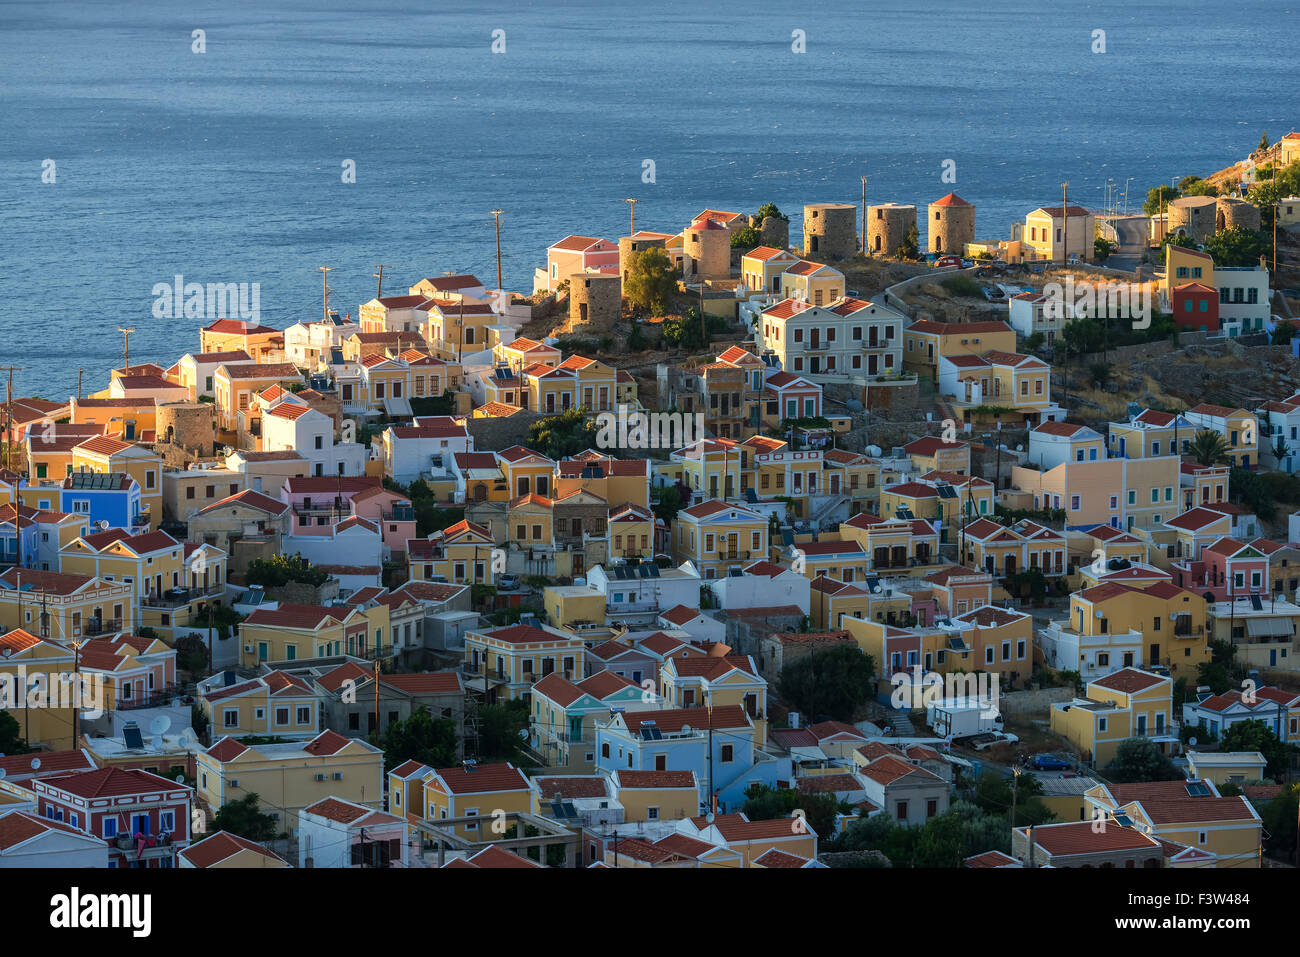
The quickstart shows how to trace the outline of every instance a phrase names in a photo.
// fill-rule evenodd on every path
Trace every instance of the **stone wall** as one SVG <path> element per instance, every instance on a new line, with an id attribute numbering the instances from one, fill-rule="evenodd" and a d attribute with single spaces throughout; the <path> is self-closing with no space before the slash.
<path id="1" fill-rule="evenodd" d="M 1044 714 L 1049 710 L 1052 704 L 1067 702 L 1073 699 L 1075 693 L 1073 688 L 1068 686 L 1009 692 L 1000 694 L 998 703 L 999 709 L 1004 717 L 1011 715 Z"/>

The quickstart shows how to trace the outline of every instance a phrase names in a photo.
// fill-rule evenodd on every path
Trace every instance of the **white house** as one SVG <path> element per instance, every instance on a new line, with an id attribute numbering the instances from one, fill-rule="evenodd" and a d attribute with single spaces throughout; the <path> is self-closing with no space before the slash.
<path id="1" fill-rule="evenodd" d="M 607 616 L 625 623 L 637 619 L 651 620 L 661 612 L 681 605 L 699 606 L 701 575 L 689 560 L 676 568 L 659 569 L 656 565 L 653 573 L 649 573 L 649 563 L 621 565 L 608 568 L 598 565 L 589 569 L 586 576 L 588 586 L 602 593 L 605 597 Z M 647 573 L 642 573 L 641 568 L 647 568 Z"/>
<path id="2" fill-rule="evenodd" d="M 384 432 L 382 439 L 386 463 L 386 472 L 398 483 L 406 484 L 431 472 L 443 474 L 451 469 L 454 454 L 474 451 L 474 441 L 465 424 L 449 416 L 417 417 L 411 427 L 391 426 Z"/>
<path id="3" fill-rule="evenodd" d="M 63 869 L 108 868 L 109 843 L 67 823 L 41 817 L 28 811 L 15 811 L 0 817 L 0 868 L 56 868 Z"/>
<path id="4" fill-rule="evenodd" d="M 693 641 L 705 643 L 723 642 L 727 631 L 725 623 L 690 605 L 698 603 L 698 590 L 694 603 L 679 605 L 660 612 L 657 618 L 658 627 L 665 629 L 674 629 L 688 633 Z"/>
<path id="5" fill-rule="evenodd" d="M 268 408 L 262 419 L 262 452 L 297 451 L 309 464 L 310 474 L 314 476 L 339 475 L 363 475 L 366 456 L 366 448 L 357 442 L 335 443 L 333 418 L 305 404 L 283 400 Z"/>
<path id="6" fill-rule="evenodd" d="M 403 818 L 335 797 L 328 797 L 299 811 L 298 822 L 299 868 L 342 868 L 409 867 L 410 856 L 409 825 Z"/>
<path id="7" fill-rule="evenodd" d="M 1294 473 L 1300 461 L 1300 391 L 1281 401 L 1268 401 L 1255 410 L 1262 424 L 1259 448 L 1260 464 L 1268 468 Z M 1284 454 L 1280 459 L 1274 451 L 1280 442 L 1284 447 Z"/>
<path id="8" fill-rule="evenodd" d="M 1021 337 L 1028 337 L 1036 333 L 1042 335 L 1046 344 L 1052 345 L 1066 322 L 1073 318 L 1073 304 L 1062 301 L 1056 304 L 1047 296 L 1038 292 L 1024 292 L 1008 299 L 1009 318 L 1008 323 Z"/>
<path id="9" fill-rule="evenodd" d="M 192 400 L 205 396 L 215 399 L 214 384 L 215 371 L 222 365 L 244 365 L 255 364 L 255 360 L 242 350 L 194 354 L 190 353 L 183 356 L 177 364 L 177 370 L 181 384 L 186 387 Z"/>
<path id="10" fill-rule="evenodd" d="M 358 587 L 371 584 L 378 586 L 382 569 L 383 543 L 379 527 L 367 519 L 352 517 L 327 526 L 311 526 L 312 534 L 293 534 L 282 537 L 282 552 L 287 555 L 300 554 L 314 565 L 330 568 L 354 570 L 339 575 L 343 587 Z M 350 579 L 345 583 L 343 575 Z"/>
<path id="11" fill-rule="evenodd" d="M 717 607 L 729 611 L 751 608 L 796 605 L 806 615 L 810 614 L 810 578 L 785 567 L 761 559 L 745 567 L 740 573 L 706 580 L 703 585 L 713 597 Z"/>
<path id="12" fill-rule="evenodd" d="M 1221 325 L 1227 335 L 1263 332 L 1271 316 L 1269 287 L 1270 273 L 1262 264 L 1254 267 L 1214 267 L 1214 283 L 1219 294 L 1219 308 Z"/>
<path id="13" fill-rule="evenodd" d="M 356 322 L 340 320 L 335 314 L 329 321 L 323 320 L 306 323 L 298 322 L 288 327 L 284 332 L 286 358 L 298 367 L 316 370 L 321 362 L 328 363 L 331 351 L 341 346 L 342 341 L 353 334 L 361 331 L 360 325 Z"/>
<path id="14" fill-rule="evenodd" d="M 1098 432 L 1086 426 L 1065 422 L 1046 422 L 1030 431 L 1027 462 L 1045 470 L 1076 461 L 1095 461 L 1106 458 L 1103 438 Z"/>

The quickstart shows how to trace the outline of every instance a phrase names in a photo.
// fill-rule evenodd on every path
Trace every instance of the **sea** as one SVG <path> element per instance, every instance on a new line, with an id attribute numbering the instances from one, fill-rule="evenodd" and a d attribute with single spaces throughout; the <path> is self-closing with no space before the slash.
<path id="1" fill-rule="evenodd" d="M 261 322 L 280 327 L 323 315 L 322 266 L 328 266 L 329 306 L 352 316 L 375 292 L 382 263 L 385 294 L 400 294 L 421 277 L 468 271 L 496 285 L 495 208 L 501 213 L 501 267 L 506 288 L 528 293 L 548 245 L 571 233 L 617 238 L 627 232 L 632 197 L 637 227 L 676 233 L 704 208 L 750 212 L 769 200 L 789 214 L 796 243 L 804 202 L 859 202 L 865 175 L 868 201 L 926 204 L 953 190 L 977 207 L 977 238 L 1007 238 L 1011 223 L 1036 206 L 1059 202 L 1066 181 L 1072 203 L 1137 207 L 1156 184 L 1217 171 L 1300 125 L 1294 53 L 1296 2 L 969 0 L 830 0 L 824 3 L 589 0 L 575 2 L 244 0 L 198 3 L 107 0 L 0 1 L 0 366 L 14 366 L 14 394 L 63 398 L 76 391 L 79 368 L 87 393 L 106 387 L 108 369 L 122 361 L 127 327 L 131 362 L 170 363 L 198 346 L 198 328 L 212 318 L 158 318 L 155 286 L 175 283 L 258 283 Z"/>

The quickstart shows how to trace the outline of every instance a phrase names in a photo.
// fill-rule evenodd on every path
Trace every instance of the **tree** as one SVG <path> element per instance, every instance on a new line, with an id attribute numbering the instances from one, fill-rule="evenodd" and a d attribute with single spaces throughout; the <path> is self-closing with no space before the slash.
<path id="1" fill-rule="evenodd" d="M 768 202 L 759 207 L 756 213 L 756 217 L 760 224 L 765 218 L 772 217 L 789 223 L 789 217 L 781 212 L 777 206 L 772 202 Z"/>
<path id="2" fill-rule="evenodd" d="M 450 719 L 441 718 L 435 719 L 424 705 L 420 705 L 407 719 L 391 723 L 379 742 L 385 756 L 385 773 L 408 760 L 414 760 L 433 768 L 449 767 L 455 764 L 457 759 L 457 734 L 455 722 Z"/>
<path id="3" fill-rule="evenodd" d="M 1217 196 L 1219 192 L 1217 187 L 1198 176 L 1188 176 L 1179 182 L 1178 189 L 1183 196 Z"/>
<path id="4" fill-rule="evenodd" d="M 538 420 L 529 427 L 528 447 L 542 455 L 555 460 L 572 456 L 596 445 L 597 428 L 594 419 L 589 418 L 581 408 L 571 408 L 561 413 Z"/>
<path id="5" fill-rule="evenodd" d="M 528 705 L 522 698 L 511 701 L 483 706 L 478 709 L 479 727 L 479 753 L 475 756 L 482 761 L 509 761 L 518 764 L 525 757 L 522 746 L 524 742 L 520 732 L 526 730 L 529 724 Z"/>
<path id="6" fill-rule="evenodd" d="M 1015 826 L 1035 826 L 1055 820 L 1055 815 L 1040 798 L 1043 792 L 1042 784 L 1036 776 L 1024 773 L 1007 777 L 996 771 L 984 771 L 978 779 L 972 800 L 975 806 L 988 813 L 1004 817 L 1010 823 L 1013 781 L 1015 788 Z"/>
<path id="7" fill-rule="evenodd" d="M 903 241 L 894 252 L 895 259 L 903 260 L 913 260 L 917 258 L 919 250 L 919 230 L 914 222 L 909 228 Z"/>
<path id="8" fill-rule="evenodd" d="M 1279 435 L 1276 440 L 1271 450 L 1275 458 L 1279 463 L 1283 462 L 1290 453 L 1291 449 L 1288 445 L 1284 436 Z"/>
<path id="9" fill-rule="evenodd" d="M 1210 641 L 1211 661 L 1199 663 L 1197 667 L 1197 684 L 1208 686 L 1215 695 L 1225 693 L 1232 685 L 1230 669 L 1235 653 L 1235 646 L 1229 641 L 1219 639 Z"/>
<path id="10" fill-rule="evenodd" d="M 280 587 L 290 582 L 298 582 L 318 587 L 330 578 L 329 573 L 318 568 L 314 568 L 308 560 L 299 554 L 290 555 L 278 554 L 266 559 L 254 559 L 250 562 L 245 574 L 245 580 L 248 585 L 260 585 L 266 588 Z"/>
<path id="11" fill-rule="evenodd" d="M 10 755 L 26 753 L 28 749 L 26 741 L 22 737 L 19 722 L 7 711 L 0 711 L 0 755 Z"/>
<path id="12" fill-rule="evenodd" d="M 1180 780 L 1184 777 L 1154 741 L 1144 737 L 1133 737 L 1124 740 L 1117 746 L 1115 756 L 1105 769 L 1105 776 L 1116 783 Z"/>
<path id="13" fill-rule="evenodd" d="M 1294 321 L 1281 321 L 1276 324 L 1272 335 L 1270 344 L 1275 345 L 1288 345 L 1295 338 L 1297 330 Z"/>
<path id="14" fill-rule="evenodd" d="M 669 486 L 658 490 L 652 508 L 656 516 L 663 519 L 666 525 L 670 525 L 677 513 L 683 506 L 683 501 L 681 493 L 677 488 Z"/>
<path id="15" fill-rule="evenodd" d="M 1200 465 L 1209 466 L 1226 462 L 1229 450 L 1228 446 L 1223 436 L 1213 430 L 1200 430 L 1189 443 L 1188 451 Z"/>
<path id="16" fill-rule="evenodd" d="M 1298 749 L 1281 740 L 1271 727 L 1258 720 L 1236 721 L 1223 731 L 1220 741 L 1220 749 L 1225 752 L 1259 752 L 1266 760 L 1265 775 L 1275 780 L 1283 780 L 1289 768 L 1291 755 Z"/>
<path id="17" fill-rule="evenodd" d="M 175 640 L 175 648 L 178 660 L 182 668 L 193 675 L 206 674 L 208 662 L 208 647 L 203 638 L 196 634 L 186 634 Z"/>
<path id="18" fill-rule="evenodd" d="M 1035 332 L 1025 338 L 1023 348 L 1029 353 L 1034 353 L 1041 349 L 1045 342 L 1045 335 L 1041 332 Z"/>
<path id="19" fill-rule="evenodd" d="M 832 720 L 851 721 L 858 709 L 873 696 L 875 664 L 871 656 L 863 653 L 855 643 L 816 651 L 783 668 L 778 677 L 778 690 L 781 697 L 807 716 L 810 723 L 827 716 Z"/>
<path id="20" fill-rule="evenodd" d="M 1282 199 L 1300 193 L 1300 159 L 1280 170 L 1274 171 L 1270 178 L 1266 178 L 1266 172 L 1263 167 L 1258 170 L 1260 181 L 1250 188 L 1247 195 L 1247 200 L 1260 209 L 1262 229 L 1270 233 L 1273 228 L 1277 203 Z"/>
<path id="21" fill-rule="evenodd" d="M 661 315 L 667 311 L 677 288 L 676 273 L 671 261 L 662 249 L 653 247 L 631 255 L 628 267 L 628 276 L 623 288 L 623 294 L 631 305 L 655 315 Z"/>
<path id="22" fill-rule="evenodd" d="M 776 789 L 762 784 L 754 783 L 745 791 L 746 801 L 741 809 L 751 821 L 791 817 L 795 810 L 802 810 L 809 828 L 823 840 L 831 839 L 836 833 L 836 819 L 840 811 L 840 802 L 831 793 L 803 793 L 794 789 Z"/>
<path id="23" fill-rule="evenodd" d="M 1273 850 L 1294 855 L 1297 841 L 1297 816 L 1300 799 L 1300 782 L 1287 785 L 1284 789 L 1263 808 L 1260 814 L 1265 831 L 1269 836 L 1269 845 Z"/>
<path id="24" fill-rule="evenodd" d="M 1143 212 L 1149 215 L 1157 215 L 1170 200 L 1178 198 L 1179 192 L 1176 187 L 1161 184 L 1160 186 L 1150 189 L 1146 200 L 1143 205 Z"/>
<path id="25" fill-rule="evenodd" d="M 213 823 L 214 830 L 225 831 L 255 842 L 265 842 L 274 838 L 276 833 L 276 821 L 270 814 L 262 813 L 259 807 L 259 796 L 255 793 L 250 793 L 244 797 L 224 804 L 215 815 Z"/>
<path id="26" fill-rule="evenodd" d="M 1257 266 L 1261 257 L 1268 258 L 1272 255 L 1271 237 L 1261 231 L 1251 230 L 1238 225 L 1218 232 L 1205 241 L 1205 251 L 1213 257 L 1216 267 L 1250 267 Z"/>
<path id="27" fill-rule="evenodd" d="M 1089 374 L 1096 383 L 1103 386 L 1110 381 L 1112 374 L 1112 367 L 1108 362 L 1101 361 L 1091 363 L 1088 367 Z"/>
<path id="28" fill-rule="evenodd" d="M 763 237 L 762 230 L 754 226 L 745 226 L 740 228 L 731 236 L 730 244 L 733 249 L 751 250 L 761 245 Z"/>
<path id="29" fill-rule="evenodd" d="M 1094 241 L 1094 257 L 1097 262 L 1101 263 L 1106 261 L 1116 248 L 1116 244 L 1103 237 L 1097 236 Z"/>
<path id="30" fill-rule="evenodd" d="M 1266 131 L 1261 136 L 1260 142 L 1257 147 L 1257 151 L 1262 151 L 1268 149 L 1270 144 L 1269 143 Z"/>

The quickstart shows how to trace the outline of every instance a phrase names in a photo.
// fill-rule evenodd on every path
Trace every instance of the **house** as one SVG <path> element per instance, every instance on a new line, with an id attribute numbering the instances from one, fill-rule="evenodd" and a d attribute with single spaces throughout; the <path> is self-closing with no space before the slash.
<path id="1" fill-rule="evenodd" d="M 391 635 L 387 632 L 390 617 L 387 604 L 366 608 L 342 602 L 330 605 L 313 605 L 282 602 L 276 608 L 258 607 L 240 624 L 240 637 L 242 641 L 241 666 L 252 669 L 264 662 L 288 662 L 303 658 L 329 657 L 344 654 L 366 657 L 392 649 Z M 383 641 L 387 634 L 390 642 Z"/>
<path id="2" fill-rule="evenodd" d="M 281 357 L 284 346 L 283 335 L 280 331 L 257 322 L 226 319 L 219 319 L 200 329 L 200 349 L 202 353 L 228 352 L 239 351 L 244 353 L 256 362 L 272 362 Z"/>
<path id="3" fill-rule="evenodd" d="M 297 813 L 328 796 L 343 799 L 377 809 L 383 806 L 383 751 L 365 741 L 347 738 L 332 731 L 325 731 L 308 741 L 279 741 L 247 745 L 228 735 L 197 755 L 198 798 L 214 810 L 255 792 L 260 810 L 276 819 L 279 828 L 293 833 L 298 827 Z"/>
<path id="4" fill-rule="evenodd" d="M 1181 330 L 1208 332 L 1217 332 L 1221 327 L 1218 292 L 1214 287 L 1198 282 L 1187 282 L 1174 287 L 1170 299 L 1170 304 L 1175 325 Z"/>
<path id="5" fill-rule="evenodd" d="M 1202 726 L 1213 739 L 1219 737 L 1233 725 L 1242 721 L 1259 721 L 1271 729 L 1283 741 L 1300 744 L 1300 695 L 1274 687 L 1264 687 L 1249 694 L 1235 689 L 1218 695 L 1197 691 L 1196 700 L 1183 703 L 1183 724 Z"/>
<path id="6" fill-rule="evenodd" d="M 384 673 L 349 660 L 316 678 L 313 685 L 321 696 L 325 726 L 346 737 L 359 738 L 386 734 L 395 723 L 408 720 L 419 709 L 424 708 L 434 720 L 451 720 L 455 728 L 458 748 L 463 747 L 465 707 L 465 691 L 460 673 L 455 671 Z"/>
<path id="7" fill-rule="evenodd" d="M 919 475 L 934 471 L 957 473 L 963 475 L 968 474 L 970 470 L 970 444 L 962 441 L 947 441 L 937 436 L 924 436 L 903 446 L 903 453 L 909 457 L 914 468 Z"/>
<path id="8" fill-rule="evenodd" d="M 811 609 L 811 583 L 808 577 L 784 566 L 761 559 L 743 567 L 738 575 L 734 573 L 708 580 L 703 586 L 713 597 L 717 607 L 727 611 L 769 606 L 773 603 L 797 605 L 806 615 Z"/>
<path id="9" fill-rule="evenodd" d="M 68 572 L 55 572 L 11 567 L 0 573 L 0 630 L 22 628 L 42 637 L 65 644 L 101 635 L 133 630 L 135 621 L 133 594 L 129 584 Z"/>
<path id="10" fill-rule="evenodd" d="M 454 454 L 474 451 L 474 441 L 465 424 L 449 416 L 415 418 L 413 426 L 391 426 L 383 431 L 382 440 L 386 474 L 398 483 L 407 484 L 432 472 L 441 472 L 450 465 Z"/>
<path id="11" fill-rule="evenodd" d="M 1223 438 L 1227 447 L 1228 465 L 1249 469 L 1259 464 L 1259 423 L 1257 415 L 1247 410 L 1201 403 L 1184 413 L 1184 417 L 1198 430 L 1213 431 Z"/>
<path id="12" fill-rule="evenodd" d="M 713 498 L 680 510 L 674 520 L 672 530 L 672 549 L 675 562 L 689 561 L 707 580 L 725 575 L 732 566 L 740 567 L 767 556 L 768 521 L 762 514 L 743 505 L 732 504 Z"/>
<path id="13" fill-rule="evenodd" d="M 132 531 L 157 530 L 162 520 L 162 497 L 160 476 L 162 463 L 160 455 L 148 447 L 102 435 L 89 438 L 74 447 L 72 451 L 73 472 L 89 472 L 104 476 L 119 474 L 129 475 L 139 485 L 140 507 L 139 519 L 147 520 L 148 530 L 143 527 L 143 521 L 132 521 Z M 122 482 L 105 479 L 108 484 L 121 486 Z"/>
<path id="14" fill-rule="evenodd" d="M 771 357 L 780 370 L 798 375 L 893 376 L 900 373 L 903 365 L 903 315 L 889 307 L 865 300 L 849 297 L 828 301 L 824 306 L 788 297 L 756 316 L 756 345 L 762 355 Z"/>
<path id="15" fill-rule="evenodd" d="M 493 558 L 495 541 L 487 528 L 467 520 L 462 520 L 451 526 L 434 532 L 426 539 L 413 538 L 406 540 L 405 547 L 409 581 L 419 581 L 491 584 L 495 578 Z"/>
<path id="16" fill-rule="evenodd" d="M 224 363 L 218 366 L 213 376 L 217 423 L 219 431 L 236 432 L 240 427 L 242 413 L 246 417 L 252 409 L 255 395 L 272 386 L 279 386 L 284 389 L 302 385 L 302 376 L 296 367 L 288 363 L 249 364 L 241 363 Z M 252 420 L 245 418 L 246 431 L 251 431 Z"/>
<path id="17" fill-rule="evenodd" d="M 1107 832 L 1117 828 L 1132 828 L 1147 836 L 1173 846 L 1166 848 L 1171 866 L 1193 866 L 1201 868 L 1260 867 L 1262 825 L 1258 814 L 1244 796 L 1222 797 L 1213 783 L 1205 781 L 1164 781 L 1123 784 L 1099 784 L 1085 795 L 1093 809 L 1094 825 L 1099 821 Z"/>
<path id="18" fill-rule="evenodd" d="M 903 366 L 937 380 L 940 359 L 963 355 L 980 355 L 991 350 L 1010 353 L 1016 349 L 1016 331 L 1005 322 L 995 321 L 961 322 L 942 322 L 925 319 L 910 323 L 903 332 L 904 345 Z"/>
<path id="19" fill-rule="evenodd" d="M 1200 752 L 1191 749 L 1187 754 L 1189 779 L 1211 781 L 1218 786 L 1227 783 L 1241 785 L 1248 781 L 1264 781 L 1267 761 L 1260 752 Z"/>
<path id="20" fill-rule="evenodd" d="M 65 869 L 106 868 L 110 866 L 109 844 L 76 826 L 26 811 L 14 811 L 0 815 L 0 868 L 56 868 Z"/>
<path id="21" fill-rule="evenodd" d="M 937 365 L 937 377 L 940 394 L 955 398 L 954 408 L 965 421 L 974 421 L 1007 415 L 1030 426 L 1047 421 L 1053 414 L 1050 383 L 1050 365 L 1037 357 L 1011 352 L 989 351 L 980 355 L 968 354 L 939 357 Z"/>
<path id="22" fill-rule="evenodd" d="M 817 305 L 830 304 L 844 297 L 845 282 L 844 274 L 833 267 L 802 259 L 785 267 L 780 279 L 782 298 L 796 300 Z"/>
<path id="23" fill-rule="evenodd" d="M 618 243 L 595 237 L 570 235 L 547 248 L 546 291 L 553 293 L 574 274 L 593 272 L 618 275 L 619 267 Z"/>
<path id="24" fill-rule="evenodd" d="M 424 820 L 437 821 L 449 818 L 485 817 L 490 825 L 496 816 L 516 812 L 529 813 L 532 802 L 532 791 L 527 777 L 513 765 L 507 762 L 481 765 L 470 761 L 459 767 L 437 769 L 423 779 Z M 478 823 L 461 823 L 453 826 L 454 832 L 461 837 L 472 840 L 483 840 Z"/>
<path id="25" fill-rule="evenodd" d="M 1107 447 L 1110 454 L 1123 458 L 1145 458 L 1186 452 L 1196 431 L 1196 426 L 1183 415 L 1144 408 L 1141 412 L 1130 415 L 1129 422 L 1112 422 L 1108 425 Z"/>
<path id="26" fill-rule="evenodd" d="M 506 700 L 526 699 L 535 680 L 556 672 L 569 681 L 577 682 L 583 679 L 585 645 L 581 637 L 549 626 L 519 624 L 486 630 L 469 630 L 465 636 L 464 656 L 465 670 L 471 677 L 466 680 L 466 686 L 471 689 L 487 687 L 489 699 L 494 701 L 502 697 Z"/>
<path id="27" fill-rule="evenodd" d="M 1073 319 L 1073 303 L 1063 300 L 1054 300 L 1038 291 L 1019 293 L 1008 300 L 1008 323 L 1020 337 L 1041 336 L 1044 343 L 1051 348 L 1067 322 Z"/>
<path id="28" fill-rule="evenodd" d="M 334 423 L 331 417 L 307 405 L 282 399 L 268 407 L 262 416 L 261 451 L 297 451 L 308 464 L 310 472 L 313 476 L 352 475 L 363 475 L 366 459 L 366 448 L 357 442 L 334 442 Z"/>
<path id="29" fill-rule="evenodd" d="M 767 246 L 758 246 L 741 257 L 741 281 L 747 289 L 754 293 L 778 296 L 782 291 L 782 274 L 800 262 L 799 258 L 788 251 Z"/>
<path id="30" fill-rule="evenodd" d="M 226 831 L 219 831 L 202 838 L 178 853 L 178 868 L 219 869 L 275 869 L 290 868 L 290 864 L 277 854 L 263 845 Z"/>
<path id="31" fill-rule="evenodd" d="M 766 747 L 767 733 L 767 681 L 759 674 L 752 657 L 748 655 L 709 656 L 700 657 L 672 657 L 665 660 L 659 670 L 659 691 L 668 707 L 686 709 L 701 706 L 716 708 L 734 705 L 743 708 L 753 725 L 755 747 Z"/>
<path id="32" fill-rule="evenodd" d="M 110 768 L 56 775 L 33 780 L 28 786 L 37 798 L 36 814 L 69 825 L 101 839 L 108 849 L 108 868 L 136 867 L 156 868 L 177 866 L 177 853 L 189 844 L 194 789 L 143 770 Z"/>
<path id="33" fill-rule="evenodd" d="M 1023 226 L 1017 225 L 1020 239 L 1027 259 L 1065 262 L 1067 257 L 1091 263 L 1094 255 L 1095 214 L 1086 208 L 1077 206 L 1040 207 L 1027 214 Z"/>
<path id="34" fill-rule="evenodd" d="M 322 726 L 323 712 L 321 696 L 302 678 L 284 671 L 272 670 L 265 674 L 240 682 L 233 671 L 221 672 L 198 684 L 197 704 L 215 733 L 234 737 L 259 736 L 292 739 L 309 739 L 316 736 Z"/>
<path id="35" fill-rule="evenodd" d="M 1165 866 L 1165 849 L 1162 842 L 1133 827 L 1107 823 L 1103 828 L 1090 821 L 1038 825 L 1032 828 L 1022 827 L 1013 830 L 1013 855 L 1027 867 L 1080 868 L 1159 868 Z"/>
<path id="36" fill-rule="evenodd" d="M 327 797 L 299 811 L 297 831 L 298 845 L 298 866 L 304 868 L 404 868 L 410 866 L 411 846 L 410 825 L 404 818 L 367 806 L 334 797 Z"/>
<path id="37" fill-rule="evenodd" d="M 1172 726 L 1172 682 L 1169 677 L 1132 667 L 1125 667 L 1111 674 L 1087 683 L 1084 697 L 1051 705 L 1049 728 L 1068 740 L 1090 766 L 1105 767 L 1114 757 L 1118 744 L 1129 737 L 1147 737 L 1159 746 L 1162 753 L 1170 754 L 1178 749 L 1178 737 Z"/>
<path id="38" fill-rule="evenodd" d="M 879 808 L 898 824 L 910 826 L 923 825 L 931 818 L 947 811 L 949 802 L 949 786 L 945 780 L 932 772 L 893 755 L 885 754 L 865 764 L 858 773 L 867 801 Z"/>
<path id="39" fill-rule="evenodd" d="M 167 602 L 166 594 L 185 585 L 182 580 L 184 546 L 165 531 L 155 531 L 132 536 L 123 530 L 108 530 L 78 537 L 59 551 L 61 571 L 132 584 L 138 610 L 147 606 L 162 607 L 160 603 Z"/>
<path id="40" fill-rule="evenodd" d="M 595 719 L 617 709 L 638 711 L 659 708 L 660 700 L 653 690 L 653 679 L 649 692 L 639 683 L 606 670 L 576 683 L 553 672 L 539 680 L 531 688 L 531 746 L 545 758 L 548 766 L 576 771 L 591 771 L 595 762 Z"/>
<path id="41" fill-rule="evenodd" d="M 657 626 L 667 630 L 683 633 L 699 644 L 706 645 L 721 641 L 725 636 L 725 625 L 717 619 L 695 608 L 683 604 L 661 611 L 658 616 Z"/>
<path id="42" fill-rule="evenodd" d="M 716 814 L 711 821 L 701 816 L 684 820 L 678 823 L 678 833 L 712 844 L 742 852 L 745 867 L 752 866 L 769 851 L 776 850 L 809 860 L 816 859 L 818 835 L 801 819 L 792 824 L 790 817 L 751 822 L 744 813 Z"/>
<path id="43" fill-rule="evenodd" d="M 1024 466 L 1013 466 L 1011 484 L 1034 509 L 1060 509 L 1065 511 L 1066 531 L 1106 524 L 1129 532 L 1135 528 L 1150 529 L 1170 521 L 1180 513 L 1182 504 L 1175 495 L 1179 482 L 1180 461 L 1176 455 L 1132 459 L 1120 457 L 1081 461 L 1074 459 L 1046 469 Z"/>

